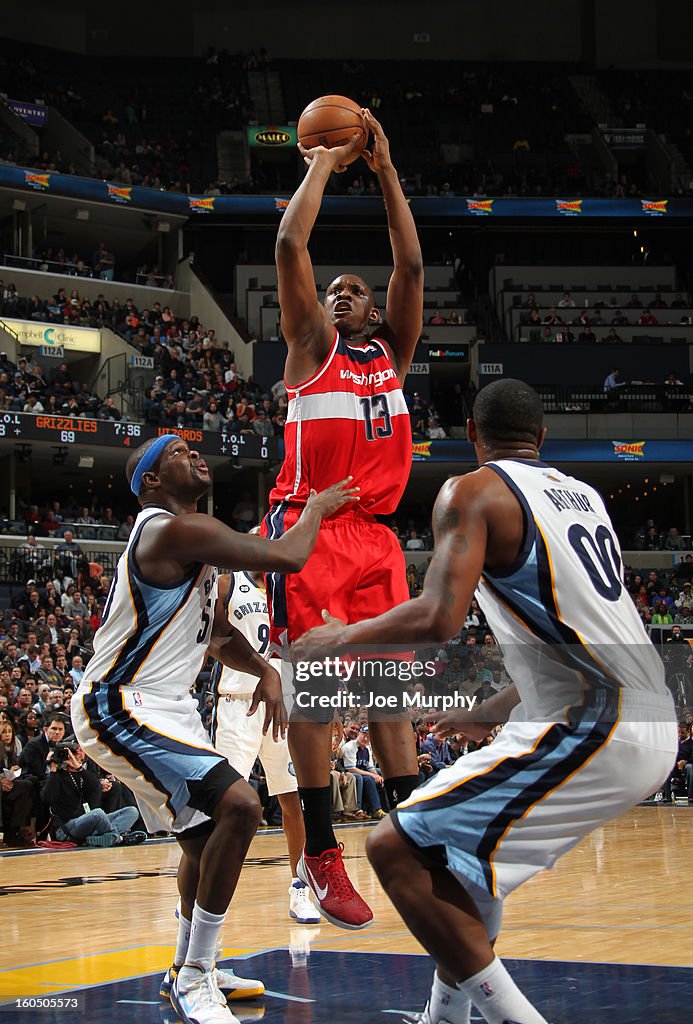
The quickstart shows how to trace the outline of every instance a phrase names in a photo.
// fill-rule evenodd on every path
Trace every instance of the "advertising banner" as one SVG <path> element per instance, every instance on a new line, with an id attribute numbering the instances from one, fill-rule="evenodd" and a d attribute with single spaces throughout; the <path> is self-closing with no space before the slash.
<path id="1" fill-rule="evenodd" d="M 34 126 L 41 127 L 45 126 L 46 120 L 46 107 L 40 104 L 11 99 L 7 99 L 7 104 L 14 113 L 26 123 Z"/>
<path id="2" fill-rule="evenodd" d="M 99 330 L 58 324 L 50 324 L 11 319 L 3 317 L 2 323 L 10 328 L 12 332 L 16 333 L 20 345 L 36 347 L 43 350 L 59 348 L 65 351 L 93 353 L 101 353 L 101 338 Z"/>
<path id="3" fill-rule="evenodd" d="M 247 128 L 247 137 L 249 146 L 254 148 L 269 149 L 288 149 L 297 146 L 297 127 L 283 126 L 261 125 Z"/>
<path id="4" fill-rule="evenodd" d="M 244 196 L 197 196 L 102 181 L 14 166 L 0 164 L 0 187 L 47 192 L 84 201 L 102 202 L 186 216 L 202 213 L 227 216 L 282 215 L 291 196 L 262 195 Z M 488 220 L 534 218 L 612 218 L 636 220 L 648 217 L 693 218 L 693 199 L 661 199 L 657 197 L 619 199 L 560 197 L 542 197 L 475 199 L 460 197 L 412 197 L 407 199 L 415 217 L 443 219 L 447 222 L 474 217 Z M 321 213 L 344 218 L 385 216 L 384 200 L 379 196 L 326 196 L 322 201 Z M 273 129 L 266 126 L 265 142 L 254 142 L 256 149 L 289 148 L 296 142 L 283 142 L 283 135 L 295 130 L 282 127 Z M 262 133 L 262 127 L 251 131 Z"/>

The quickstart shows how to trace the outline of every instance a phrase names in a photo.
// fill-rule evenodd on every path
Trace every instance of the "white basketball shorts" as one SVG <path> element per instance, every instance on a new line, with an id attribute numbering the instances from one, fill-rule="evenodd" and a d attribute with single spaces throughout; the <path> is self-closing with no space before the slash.
<path id="1" fill-rule="evenodd" d="M 290 755 L 286 738 L 273 741 L 271 729 L 263 737 L 262 730 L 265 714 L 265 705 L 263 701 L 252 716 L 246 716 L 252 702 L 249 695 L 228 695 L 218 694 L 213 732 L 215 747 L 244 779 L 248 779 L 256 758 L 260 757 L 265 773 L 269 795 L 297 792 L 298 786 L 296 776 L 289 771 Z"/>
<path id="2" fill-rule="evenodd" d="M 542 869 L 548 868 L 592 830 L 624 812 L 658 790 L 671 771 L 678 747 L 676 722 L 670 698 L 631 698 L 624 694 L 617 714 L 599 715 L 586 714 L 579 723 L 522 720 L 519 706 L 492 744 L 459 759 L 451 768 L 441 770 L 395 809 L 391 817 L 399 832 L 423 852 L 449 867 L 462 883 L 490 898 L 502 898 Z"/>

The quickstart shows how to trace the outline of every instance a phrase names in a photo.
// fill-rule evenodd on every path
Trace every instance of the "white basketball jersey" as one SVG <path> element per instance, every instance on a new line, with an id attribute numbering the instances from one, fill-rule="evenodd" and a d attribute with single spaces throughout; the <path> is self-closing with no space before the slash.
<path id="1" fill-rule="evenodd" d="M 250 574 L 242 571 L 231 574 L 227 608 L 228 620 L 260 655 L 269 661 L 269 639 L 270 629 L 266 593 L 264 587 L 256 583 Z M 221 696 L 235 694 L 252 694 L 258 684 L 258 677 L 222 665 L 219 680 L 215 679 L 216 693 Z"/>
<path id="2" fill-rule="evenodd" d="M 622 582 L 622 562 L 620 548 L 600 494 L 590 486 L 540 462 L 506 459 L 484 465 L 499 475 L 516 496 L 524 511 L 526 531 L 523 547 L 514 565 L 503 571 L 483 570 L 476 597 L 503 652 L 507 669 L 516 684 L 528 717 L 552 715 L 596 692 L 613 699 L 620 690 L 638 691 L 643 698 L 666 695 L 663 666 Z"/>
<path id="3" fill-rule="evenodd" d="M 137 563 L 136 550 L 143 529 L 149 521 L 162 515 L 173 516 L 168 510 L 149 506 L 138 515 L 126 548 L 119 560 L 102 620 L 94 640 L 94 654 L 85 671 L 82 686 L 95 681 L 140 691 L 156 692 L 168 699 L 176 699 L 188 694 L 202 666 L 210 638 L 217 592 L 217 569 L 206 565 L 197 566 L 180 584 L 158 585 L 143 578 Z"/>

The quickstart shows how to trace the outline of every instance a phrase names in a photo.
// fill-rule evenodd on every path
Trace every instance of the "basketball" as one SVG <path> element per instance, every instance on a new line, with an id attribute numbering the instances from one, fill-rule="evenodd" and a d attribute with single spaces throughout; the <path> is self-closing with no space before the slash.
<path id="1" fill-rule="evenodd" d="M 357 131 L 362 133 L 361 144 L 348 161 L 352 163 L 359 157 L 366 143 L 368 134 L 360 106 L 348 97 L 337 95 L 327 95 L 313 101 L 303 110 L 298 123 L 297 132 L 300 143 L 307 149 L 322 146 L 329 148 L 345 145 Z"/>

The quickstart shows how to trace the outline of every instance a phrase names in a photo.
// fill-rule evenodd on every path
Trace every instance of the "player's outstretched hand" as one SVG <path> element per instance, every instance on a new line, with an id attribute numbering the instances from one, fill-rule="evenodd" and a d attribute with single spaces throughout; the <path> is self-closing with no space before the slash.
<path id="1" fill-rule="evenodd" d="M 306 510 L 311 509 L 320 513 L 323 518 L 331 514 L 345 504 L 358 502 L 360 499 L 358 493 L 361 488 L 350 486 L 354 477 L 350 476 L 318 493 L 313 488 L 306 503 Z"/>
<path id="2" fill-rule="evenodd" d="M 455 709 L 447 712 L 434 712 L 426 716 L 426 720 L 433 723 L 432 734 L 436 739 L 445 739 L 451 736 L 461 734 L 476 742 L 481 742 L 492 730 L 495 723 L 479 721 L 479 715 L 478 710 L 469 711 L 462 709 Z"/>
<path id="3" fill-rule="evenodd" d="M 362 108 L 362 113 L 367 126 L 373 136 L 373 142 L 370 149 L 364 148 L 362 155 L 369 168 L 377 174 L 392 165 L 390 153 L 389 142 L 381 125 L 368 108 Z"/>
<path id="4" fill-rule="evenodd" d="M 248 717 L 256 713 L 261 702 L 265 702 L 265 716 L 262 731 L 265 736 L 271 725 L 273 741 L 277 742 L 280 737 L 284 738 L 286 733 L 287 715 L 283 701 L 281 679 L 277 671 L 269 665 L 267 665 L 253 694 L 250 707 L 247 713 Z"/>
<path id="5" fill-rule="evenodd" d="M 325 658 L 332 657 L 339 653 L 343 640 L 343 633 L 347 623 L 331 615 L 327 610 L 323 610 L 322 615 L 325 625 L 312 628 L 295 641 L 291 646 L 291 657 L 294 665 L 301 661 L 319 661 Z"/>
<path id="6" fill-rule="evenodd" d="M 342 173 L 347 170 L 355 151 L 360 147 L 362 139 L 362 133 L 356 132 L 345 145 L 332 147 L 318 146 L 307 149 L 299 142 L 298 147 L 308 167 L 316 157 L 331 163 L 331 170 L 337 173 Z"/>

